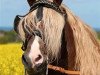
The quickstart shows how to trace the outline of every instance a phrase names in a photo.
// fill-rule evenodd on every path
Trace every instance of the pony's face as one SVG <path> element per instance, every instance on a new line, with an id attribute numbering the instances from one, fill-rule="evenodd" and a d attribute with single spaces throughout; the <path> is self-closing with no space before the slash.
<path id="1" fill-rule="evenodd" d="M 47 63 L 48 55 L 50 58 L 54 57 L 56 58 L 58 54 L 60 46 L 61 35 L 63 28 L 64 24 L 65 24 L 64 20 L 64 16 L 62 16 L 62 15 L 59 9 L 58 9 L 62 1 L 63 0 L 48 0 L 47 5 L 48 7 L 48 4 L 50 8 L 46 7 L 44 7 L 47 4 L 43 4 L 42 3 L 40 8 L 40 5 L 37 9 L 33 10 L 30 12 L 20 20 L 18 17 L 15 21 L 16 21 L 16 22 L 14 27 L 16 32 L 18 33 L 21 38 L 24 42 L 23 48 L 25 52 L 24 53 L 22 56 L 22 60 L 24 65 L 27 70 L 31 70 L 30 69 L 36 73 L 40 72 L 44 70 L 45 74 L 46 72 Z M 32 5 L 34 6 L 38 6 L 34 4 L 35 0 L 28 0 L 29 5 L 32 6 Z M 36 31 L 36 33 L 34 33 L 34 30 L 37 30 L 42 31 L 38 33 L 40 34 L 39 36 Z M 56 6 L 51 6 L 53 5 L 53 1 L 55 5 L 57 5 L 58 8 L 54 7 Z M 37 1 L 45 1 L 47 0 L 36 0 L 36 1 L 38 5 L 38 3 Z M 41 37 L 41 36 L 43 33 L 45 37 Z M 56 36 L 55 38 L 55 33 L 53 32 L 56 32 Z M 55 44 L 53 44 L 54 42 L 55 40 Z M 45 43 L 46 41 L 46 45 L 45 47 Z M 50 4 L 48 3 L 51 2 Z M 43 5 L 44 5 L 43 7 L 42 5 Z M 40 33 L 42 32 L 42 34 Z M 18 21 L 19 20 L 21 21 Z"/>
<path id="2" fill-rule="evenodd" d="M 24 51 L 23 55 L 22 56 L 22 62 L 24 65 L 27 71 L 28 69 L 29 73 L 31 71 L 32 74 L 37 74 L 42 72 L 46 73 L 47 65 L 47 57 L 48 59 L 47 55 L 47 51 L 45 45 L 43 34 L 41 30 L 39 29 L 33 28 L 33 27 L 31 28 L 27 27 L 31 25 L 26 25 L 23 23 L 19 26 L 21 26 L 20 28 L 16 27 L 18 28 L 14 27 L 16 32 L 18 33 L 21 38 L 20 29 L 22 27 L 23 32 L 24 30 L 24 39 L 25 37 L 24 41 L 21 37 L 22 41 L 23 40 L 22 50 Z M 15 20 L 16 22 L 18 22 L 18 24 L 21 20 L 22 19 L 17 16 L 17 18 L 16 17 Z M 17 21 L 16 21 L 16 18 L 17 19 Z M 16 26 L 17 23 L 15 24 Z"/>
<path id="3" fill-rule="evenodd" d="M 24 54 L 22 56 L 22 61 L 26 69 L 31 70 L 34 72 L 32 73 L 37 73 L 45 71 L 46 73 L 47 61 L 47 53 L 45 49 L 45 44 L 43 40 L 43 38 L 39 31 L 34 31 L 34 33 L 32 34 L 28 34 L 24 43 L 22 47 L 23 51 L 24 49 Z"/>

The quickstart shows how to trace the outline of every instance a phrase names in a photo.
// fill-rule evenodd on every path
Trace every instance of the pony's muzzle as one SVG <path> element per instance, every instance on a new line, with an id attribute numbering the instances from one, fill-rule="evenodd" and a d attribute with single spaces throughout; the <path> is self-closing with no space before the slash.
<path id="1" fill-rule="evenodd" d="M 23 54 L 22 57 L 22 62 L 26 68 L 31 68 L 38 67 L 36 68 L 41 67 L 41 66 L 44 62 L 42 54 L 41 56 L 40 54 L 33 58 L 28 57 L 28 55 Z"/>
<path id="2" fill-rule="evenodd" d="M 33 62 L 31 62 L 30 58 L 25 55 L 24 54 L 22 55 L 22 62 L 26 69 L 26 70 L 32 70 L 34 73 L 43 73 L 43 72 L 46 73 L 46 70 L 47 70 L 47 62 L 46 61 L 41 62 L 42 56 L 40 56 L 39 54 L 37 58 L 36 57 L 34 61 L 36 61 L 33 63 Z M 41 62 L 41 63 L 40 63 Z"/>

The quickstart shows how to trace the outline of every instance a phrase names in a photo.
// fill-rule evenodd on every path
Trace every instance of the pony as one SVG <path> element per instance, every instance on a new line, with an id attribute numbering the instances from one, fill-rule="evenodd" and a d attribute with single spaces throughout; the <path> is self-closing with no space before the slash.
<path id="1" fill-rule="evenodd" d="M 28 14 L 27 14 L 21 18 L 18 18 L 18 15 L 17 18 L 14 24 L 14 28 L 16 32 L 19 36 L 22 39 L 23 43 L 22 49 L 24 50 L 24 54 L 22 56 L 22 61 L 25 67 L 26 73 L 28 75 L 66 75 L 59 72 L 56 72 L 47 68 L 47 65 L 50 64 L 64 68 L 68 70 L 79 71 L 80 71 L 80 75 L 100 75 L 100 44 L 97 36 L 95 31 L 92 28 L 82 21 L 81 20 L 80 18 L 73 14 L 69 8 L 63 4 L 62 5 L 62 0 L 31 0 L 27 0 L 30 7 L 31 8 Z M 51 7 L 45 4 L 52 4 Z M 34 5 L 39 3 L 39 1 L 40 1 L 40 5 Z M 54 9 L 55 7 L 55 11 Z"/>

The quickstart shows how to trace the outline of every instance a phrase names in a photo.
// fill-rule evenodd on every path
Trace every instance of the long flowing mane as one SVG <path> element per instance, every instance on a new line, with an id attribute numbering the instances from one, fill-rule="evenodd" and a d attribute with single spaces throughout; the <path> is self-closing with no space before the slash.
<path id="1" fill-rule="evenodd" d="M 64 27 L 66 27 L 66 31 L 68 32 L 64 33 L 67 35 L 67 44 L 68 60 L 68 68 L 72 70 L 80 70 L 81 75 L 100 75 L 100 45 L 96 35 L 94 31 L 87 25 L 83 22 L 69 10 L 67 6 L 62 5 L 61 7 L 64 9 L 67 15 L 66 23 L 64 17 L 60 14 L 56 12 L 56 11 L 52 9 L 44 8 L 43 15 L 44 15 L 42 21 L 43 19 L 43 25 L 44 31 L 43 31 L 48 52 L 48 55 L 52 56 L 52 58 L 57 58 L 60 53 L 61 41 L 63 30 Z M 19 32 L 19 34 L 23 41 L 24 39 L 25 41 L 25 33 L 23 29 L 23 26 L 28 26 L 30 28 L 30 32 L 31 31 L 36 28 L 40 29 L 39 28 L 39 26 L 35 23 L 37 22 L 36 20 L 35 13 L 36 15 L 36 10 L 30 13 L 21 20 L 18 26 Z"/>
<path id="2" fill-rule="evenodd" d="M 100 74 L 99 69 L 100 71 L 100 44 L 95 32 L 91 29 L 93 28 L 91 28 L 83 22 L 77 17 L 70 12 L 70 10 L 65 7 L 66 11 L 66 12 L 68 15 L 67 22 L 70 24 L 67 24 L 67 28 L 69 28 L 65 30 L 67 30 L 68 39 L 67 37 L 67 43 L 68 43 L 67 47 L 68 53 L 69 69 L 73 67 L 74 66 L 76 66 L 72 69 L 74 70 L 74 69 L 78 70 L 76 69 L 80 70 L 80 75 L 98 75 Z M 73 35 L 69 36 L 72 32 Z M 74 59 L 75 57 L 74 61 L 75 60 L 73 63 L 73 57 Z M 73 55 L 74 54 L 76 55 Z"/>

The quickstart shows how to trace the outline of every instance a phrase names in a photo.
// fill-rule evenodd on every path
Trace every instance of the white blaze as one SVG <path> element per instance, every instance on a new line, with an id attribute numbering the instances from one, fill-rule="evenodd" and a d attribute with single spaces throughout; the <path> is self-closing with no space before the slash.
<path id="1" fill-rule="evenodd" d="M 39 37 L 37 36 L 35 36 L 34 40 L 31 46 L 31 48 L 29 54 L 29 58 L 30 58 L 33 65 L 31 66 L 33 67 L 37 64 L 44 62 L 43 61 L 43 57 L 40 50 L 39 47 L 40 49 L 39 41 Z M 39 61 L 35 61 L 35 59 L 39 56 L 37 55 L 41 55 L 42 57 Z"/>

